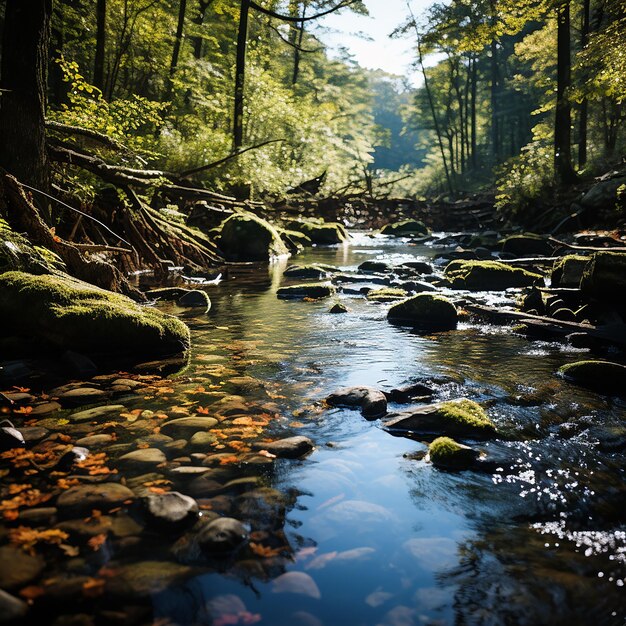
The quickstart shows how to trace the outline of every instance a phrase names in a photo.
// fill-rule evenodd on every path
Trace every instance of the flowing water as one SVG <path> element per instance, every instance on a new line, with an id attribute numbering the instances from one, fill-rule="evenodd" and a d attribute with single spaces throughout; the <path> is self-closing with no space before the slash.
<path id="1" fill-rule="evenodd" d="M 309 302 L 277 299 L 277 287 L 292 282 L 282 277 L 286 259 L 267 267 L 248 265 L 230 268 L 227 280 L 207 288 L 213 304 L 208 314 L 173 308 L 192 328 L 193 351 L 188 369 L 172 378 L 159 400 L 137 399 L 129 408 L 213 412 L 215 406 L 234 403 L 234 413 L 217 428 L 232 429 L 234 424 L 263 424 L 257 437 L 274 439 L 297 434 L 313 438 L 317 448 L 305 459 L 228 465 L 232 432 L 213 452 L 223 453 L 220 469 L 233 472 L 232 490 L 205 498 L 194 492 L 206 510 L 239 518 L 248 525 L 255 544 L 217 563 L 172 556 L 169 537 L 134 550 L 131 545 L 112 554 L 111 567 L 144 559 L 180 561 L 198 568 L 181 583 L 150 591 L 155 624 L 257 624 L 271 626 L 406 626 L 422 624 L 625 624 L 626 543 L 624 470 L 625 402 L 574 387 L 554 375 L 559 366 L 585 355 L 561 342 L 528 341 L 507 327 L 484 326 L 464 321 L 456 331 L 422 335 L 386 322 L 387 307 L 354 295 L 338 295 L 350 310 L 347 314 L 329 314 L 329 300 Z M 436 389 L 435 399 L 466 397 L 480 402 L 505 436 L 501 441 L 475 444 L 498 460 L 492 472 L 448 472 L 437 470 L 424 459 L 427 442 L 392 436 L 376 421 L 366 421 L 357 410 L 324 407 L 319 401 L 339 387 L 365 384 L 388 390 L 421 380 Z M 311 249 L 296 259 L 296 263 L 326 263 L 350 271 L 366 260 L 404 261 L 431 258 L 436 252 L 430 247 L 356 234 L 348 246 Z"/>

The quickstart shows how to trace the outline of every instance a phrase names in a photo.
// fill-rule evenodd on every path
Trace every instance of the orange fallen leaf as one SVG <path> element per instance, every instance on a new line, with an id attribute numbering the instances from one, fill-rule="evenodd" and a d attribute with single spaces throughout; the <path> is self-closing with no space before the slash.
<path id="1" fill-rule="evenodd" d="M 209 409 L 201 406 L 199 406 L 196 408 L 196 412 L 199 414 L 208 415 L 209 413 Z"/>
<path id="2" fill-rule="evenodd" d="M 17 386 L 13 386 L 13 389 L 21 393 L 28 393 L 30 390 L 30 388 L 23 387 Z"/>
<path id="3" fill-rule="evenodd" d="M 25 406 L 27 407 L 22 407 L 14 409 L 13 411 L 15 414 L 28 415 L 33 412 L 33 407 L 29 406 Z"/>
<path id="4" fill-rule="evenodd" d="M 103 546 L 107 538 L 107 534 L 101 533 L 90 538 L 87 543 L 93 551 L 97 551 Z"/>
<path id="5" fill-rule="evenodd" d="M 253 553 L 263 558 L 269 558 L 277 556 L 281 553 L 283 549 L 282 547 L 276 548 L 272 548 L 258 544 L 250 541 L 249 546 Z"/>
<path id="6" fill-rule="evenodd" d="M 88 598 L 94 598 L 99 596 L 103 594 L 105 584 L 105 580 L 98 578 L 89 578 L 82 586 L 82 591 L 84 596 Z"/>
<path id="7" fill-rule="evenodd" d="M 46 593 L 42 586 L 31 585 L 24 588 L 19 591 L 19 595 L 27 601 L 31 602 Z"/>

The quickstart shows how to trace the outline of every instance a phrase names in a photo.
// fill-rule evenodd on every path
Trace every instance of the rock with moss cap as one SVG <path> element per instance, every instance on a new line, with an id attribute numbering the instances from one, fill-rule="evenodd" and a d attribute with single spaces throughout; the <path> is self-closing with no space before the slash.
<path id="1" fill-rule="evenodd" d="M 403 220 L 403 221 L 386 224 L 381 230 L 381 234 L 397 237 L 414 236 L 426 236 L 429 234 L 429 230 L 423 222 L 415 220 Z"/>
<path id="2" fill-rule="evenodd" d="M 388 320 L 393 323 L 408 325 L 427 330 L 451 330 L 457 327 L 457 310 L 453 303 L 444 297 L 427 293 L 422 293 L 393 305 L 388 312 Z"/>
<path id="3" fill-rule="evenodd" d="M 407 298 L 407 292 L 402 289 L 387 287 L 384 288 L 372 289 L 368 292 L 366 297 L 370 301 L 383 303 L 388 302 L 393 302 Z"/>
<path id="4" fill-rule="evenodd" d="M 328 283 L 311 283 L 309 284 L 304 284 L 282 287 L 278 289 L 277 294 L 278 297 L 284 299 L 302 299 L 306 298 L 317 299 L 329 297 L 335 294 L 335 290 L 334 286 Z"/>
<path id="5" fill-rule="evenodd" d="M 566 380 L 575 384 L 593 389 L 605 393 L 618 395 L 622 397 L 626 397 L 626 366 L 616 363 L 605 361 L 589 360 L 572 363 L 562 366 L 558 371 L 561 376 Z"/>
<path id="6" fill-rule="evenodd" d="M 310 220 L 304 221 L 293 221 L 288 224 L 288 228 L 302 233 L 308 237 L 314 245 L 331 245 L 341 243 L 347 240 L 348 236 L 343 225 L 335 222 L 327 222 Z"/>
<path id="7" fill-rule="evenodd" d="M 295 254 L 301 251 L 306 247 L 310 247 L 314 244 L 309 237 L 303 233 L 293 230 L 280 229 L 279 233 L 282 240 L 290 251 Z"/>
<path id="8" fill-rule="evenodd" d="M 454 289 L 466 289 L 472 291 L 501 291 L 511 288 L 529 287 L 535 285 L 543 285 L 543 279 L 541 275 L 521 268 L 514 267 L 495 261 L 454 260 L 447 265 L 443 274 Z"/>
<path id="9" fill-rule="evenodd" d="M 590 257 L 579 255 L 568 255 L 559 259 L 554 262 L 551 274 L 551 283 L 553 287 L 557 287 L 574 288 L 579 287 L 586 266 L 590 260 Z"/>
<path id="10" fill-rule="evenodd" d="M 623 310 L 625 306 L 626 280 L 626 253 L 614 252 L 597 252 L 590 258 L 590 262 L 586 265 L 580 285 L 584 294 L 597 300 L 615 305 Z"/>
<path id="11" fill-rule="evenodd" d="M 329 275 L 327 270 L 317 265 L 291 265 L 286 268 L 283 274 L 284 276 L 289 278 L 308 279 L 319 280 L 326 279 Z"/>
<path id="12" fill-rule="evenodd" d="M 479 455 L 479 452 L 468 446 L 457 443 L 454 439 L 447 437 L 438 437 L 429 446 L 428 455 L 430 460 L 434 466 L 442 469 L 453 470 L 459 470 L 468 469 L 473 466 Z"/>
<path id="13" fill-rule="evenodd" d="M 124 354 L 139 358 L 147 356 L 158 356 L 186 351 L 190 344 L 189 330 L 184 323 L 155 309 L 137 304 L 125 296 L 106 291 L 68 276 L 50 275 L 37 276 L 19 272 L 6 272 L 0 276 L 0 318 L 4 322 L 3 327 L 12 333 L 36 337 L 60 348 L 78 350 L 82 353 L 93 353 L 119 355 Z"/>
<path id="14" fill-rule="evenodd" d="M 496 436 L 496 427 L 479 404 L 468 399 L 458 399 L 426 406 L 402 413 L 392 419 L 385 422 L 384 427 L 391 431 L 402 431 L 423 436 L 434 436 L 445 435 L 453 437 L 476 439 L 487 439 Z"/>
<path id="15" fill-rule="evenodd" d="M 549 241 L 547 237 L 531 233 L 515 235 L 507 237 L 500 242 L 502 252 L 508 253 L 517 256 L 549 256 L 553 251 L 553 246 Z"/>
<path id="16" fill-rule="evenodd" d="M 223 222 L 219 228 L 218 246 L 228 260 L 235 261 L 268 261 L 275 257 L 288 255 L 289 252 L 278 231 L 268 222 L 250 213 L 236 213 Z"/>

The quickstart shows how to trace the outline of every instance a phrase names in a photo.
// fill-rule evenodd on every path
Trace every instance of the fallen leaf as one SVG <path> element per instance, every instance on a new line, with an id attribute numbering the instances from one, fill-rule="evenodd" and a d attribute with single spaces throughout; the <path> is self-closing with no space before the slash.
<path id="1" fill-rule="evenodd" d="M 87 543 L 93 551 L 98 551 L 103 546 L 107 538 L 107 534 L 101 533 L 90 538 Z"/>
<path id="2" fill-rule="evenodd" d="M 82 591 L 84 596 L 90 598 L 94 598 L 99 596 L 103 594 L 105 584 L 105 580 L 98 578 L 89 578 L 84 584 L 83 582 Z"/>

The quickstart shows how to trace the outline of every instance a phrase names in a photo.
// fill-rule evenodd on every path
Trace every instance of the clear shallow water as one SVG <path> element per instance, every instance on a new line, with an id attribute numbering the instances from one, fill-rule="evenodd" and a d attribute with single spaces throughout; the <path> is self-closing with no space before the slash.
<path id="1" fill-rule="evenodd" d="M 209 315 L 184 315 L 192 329 L 194 346 L 191 363 L 184 376 L 195 383 L 227 366 L 229 376 L 250 376 L 263 382 L 266 390 L 238 391 L 248 401 L 262 401 L 277 413 L 264 434 L 273 437 L 304 434 L 316 441 L 317 449 L 303 461 L 277 461 L 272 470 L 260 470 L 262 483 L 292 496 L 285 511 L 260 524 L 258 512 L 250 515 L 252 529 L 272 528 L 262 539 L 281 537 L 283 555 L 228 563 L 221 573 L 204 573 L 153 597 L 155 615 L 177 623 L 297 625 L 526 624 L 621 624 L 625 622 L 624 582 L 626 571 L 624 453 L 600 452 L 595 444 L 607 427 L 624 428 L 625 403 L 578 389 L 554 377 L 561 364 L 580 358 L 581 353 L 552 342 L 530 342 L 505 328 L 462 324 L 458 331 L 422 336 L 386 323 L 386 307 L 359 298 L 340 296 L 351 310 L 347 315 L 329 315 L 329 301 L 309 302 L 278 300 L 276 295 L 287 260 L 267 268 L 249 267 L 231 269 L 228 279 L 209 290 L 213 305 Z M 344 409 L 321 410 L 314 404 L 341 386 L 368 385 L 389 389 L 420 379 L 437 380 L 438 398 L 467 397 L 480 401 L 510 441 L 479 446 L 486 450 L 495 448 L 509 460 L 496 475 L 465 472 L 454 474 L 438 471 L 421 459 L 425 443 L 391 436 L 356 412 Z M 350 269 L 371 258 L 396 262 L 433 256 L 432 249 L 359 236 L 350 246 L 310 250 L 291 262 L 322 262 Z M 564 422 L 576 425 L 566 432 Z"/>
<path id="2" fill-rule="evenodd" d="M 73 423 L 70 410 L 48 419 L 47 428 L 76 437 L 110 431 L 118 438 L 101 449 L 120 473 L 130 486 L 161 485 L 160 477 L 172 480 L 171 488 L 191 494 L 192 479 L 173 478 L 176 465 L 199 465 L 186 442 L 169 450 L 156 438 L 161 418 L 197 413 L 220 416 L 217 442 L 199 451 L 218 456 L 207 467 L 224 488 L 192 491 L 204 512 L 240 518 L 251 532 L 251 542 L 226 559 L 209 560 L 178 547 L 177 536 L 143 532 L 125 509 L 115 514 L 113 530 L 101 550 L 81 549 L 78 559 L 48 561 L 47 579 L 64 581 L 64 596 L 57 588 L 36 599 L 37 623 L 50 623 L 49 616 L 60 612 L 96 614 L 95 624 L 318 626 L 408 626 L 426 624 L 594 624 L 623 625 L 625 620 L 626 548 L 624 450 L 626 403 L 569 385 L 554 375 L 559 366 L 587 354 L 558 342 L 531 341 L 513 334 L 509 328 L 462 322 L 457 331 L 424 335 L 387 323 L 387 306 L 339 293 L 351 312 L 340 315 L 327 313 L 333 300 L 310 302 L 277 299 L 276 289 L 289 282 L 282 275 L 287 259 L 266 267 L 232 266 L 224 282 L 207 288 L 213 304 L 208 314 L 172 307 L 165 309 L 182 317 L 192 328 L 193 351 L 187 369 L 165 381 L 149 379 L 136 393 L 117 392 L 113 400 L 128 407 L 116 423 L 109 415 L 106 424 Z M 365 384 L 387 390 L 422 380 L 436 389 L 435 400 L 466 397 L 482 403 L 502 434 L 502 440 L 475 444 L 497 460 L 495 472 L 441 472 L 423 460 L 427 442 L 392 436 L 353 410 L 324 407 L 321 400 L 340 387 Z M 347 246 L 311 249 L 290 263 L 327 263 L 349 271 L 370 258 L 399 262 L 432 258 L 433 248 L 359 235 Z M 317 448 L 305 459 L 257 463 L 237 461 L 251 441 L 303 434 L 314 440 Z M 145 475 L 146 468 L 121 468 L 116 459 L 138 444 L 166 448 L 168 460 Z M 101 594 L 93 598 L 81 592 L 87 575 L 105 583 Z M 127 568 L 154 560 L 160 575 Z M 168 583 L 169 569 L 182 565 L 185 580 Z M 136 609 L 148 603 L 154 619 Z M 506 301 L 510 297 L 492 293 L 490 300 Z M 113 588 L 118 577 L 124 580 L 121 591 Z M 117 610 L 116 621 L 104 611 Z M 390 404 L 391 412 L 407 407 Z"/>

